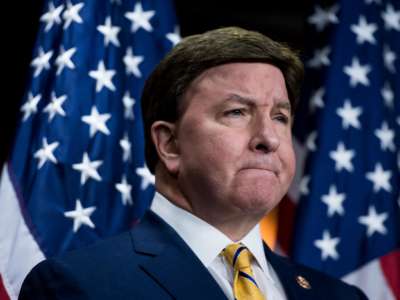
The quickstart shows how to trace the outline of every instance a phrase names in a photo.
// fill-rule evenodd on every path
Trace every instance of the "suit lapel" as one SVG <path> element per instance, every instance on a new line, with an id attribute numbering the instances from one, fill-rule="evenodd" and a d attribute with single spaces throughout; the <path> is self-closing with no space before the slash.
<path id="1" fill-rule="evenodd" d="M 180 238 L 174 230 L 150 210 L 140 222 L 131 232 L 135 252 L 143 257 L 139 263 L 140 267 L 156 282 L 175 299 L 226 299 L 225 295 L 217 283 L 184 241 Z M 301 300 L 318 299 L 317 290 L 305 275 L 297 271 L 296 266 L 289 261 L 275 254 L 264 243 L 264 248 L 267 259 L 277 274 L 285 291 L 288 300 Z M 306 288 L 308 282 L 312 288 Z"/>
<path id="2" fill-rule="evenodd" d="M 136 252 L 147 257 L 140 262 L 141 268 L 148 274 L 174 298 L 179 299 L 227 299 L 221 289 L 205 267 L 181 238 L 176 233 L 172 228 L 152 212 L 148 212 L 140 224 L 135 227 L 132 231 L 133 244 Z"/>
<path id="3" fill-rule="evenodd" d="M 316 294 L 317 287 L 313 287 L 313 283 L 309 281 L 309 279 L 300 272 L 298 272 L 296 266 L 289 261 L 281 257 L 274 253 L 269 248 L 265 243 L 264 248 L 267 260 L 272 266 L 274 270 L 277 274 L 286 293 L 288 300 L 319 299 L 317 293 Z"/>

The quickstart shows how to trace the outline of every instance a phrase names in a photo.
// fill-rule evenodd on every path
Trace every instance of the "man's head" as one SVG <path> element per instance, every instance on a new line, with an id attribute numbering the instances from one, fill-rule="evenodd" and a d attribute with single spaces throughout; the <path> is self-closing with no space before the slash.
<path id="1" fill-rule="evenodd" d="M 294 107 L 298 97 L 304 68 L 296 55 L 288 48 L 259 33 L 231 27 L 211 31 L 183 39 L 156 68 L 146 83 L 142 98 L 142 105 L 146 143 L 146 160 L 151 171 L 161 168 L 169 174 L 184 197 L 189 198 L 193 209 L 197 210 L 202 209 L 195 207 L 199 197 L 203 198 L 202 206 L 210 197 L 209 209 L 228 209 L 232 202 L 236 209 L 241 210 L 263 209 L 265 202 L 275 205 L 287 190 L 294 172 L 294 158 L 291 140 L 291 121 Z M 265 198 L 273 199 L 268 202 Z"/>

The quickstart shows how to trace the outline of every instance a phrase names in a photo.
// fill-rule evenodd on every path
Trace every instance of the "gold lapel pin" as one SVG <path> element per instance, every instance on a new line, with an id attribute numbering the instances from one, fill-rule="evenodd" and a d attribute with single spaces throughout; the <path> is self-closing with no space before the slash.
<path id="1" fill-rule="evenodd" d="M 296 279 L 297 284 L 301 287 L 305 289 L 311 289 L 311 286 L 308 280 L 307 280 L 302 276 L 297 276 Z"/>

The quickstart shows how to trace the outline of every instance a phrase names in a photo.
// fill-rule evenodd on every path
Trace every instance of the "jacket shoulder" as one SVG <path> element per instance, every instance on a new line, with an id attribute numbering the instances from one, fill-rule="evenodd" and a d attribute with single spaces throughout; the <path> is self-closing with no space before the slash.
<path id="1" fill-rule="evenodd" d="M 154 288 L 154 284 L 145 277 L 137 265 L 143 260 L 143 256 L 138 256 L 133 249 L 130 233 L 126 232 L 117 236 L 105 239 L 90 246 L 69 252 L 61 256 L 44 260 L 34 267 L 25 279 L 21 289 L 19 299 L 105 299 L 124 299 L 124 294 L 134 294 L 140 299 L 145 299 L 139 296 L 143 293 L 141 287 Z"/>
<path id="2" fill-rule="evenodd" d="M 358 300 L 366 300 L 368 299 L 362 291 L 357 287 L 346 283 L 325 273 L 301 264 L 293 262 L 288 258 L 274 253 L 271 258 L 273 257 L 273 266 L 278 275 L 281 279 L 284 286 L 288 289 L 293 291 L 299 296 L 304 295 L 304 299 L 335 299 Z M 275 268 L 278 264 L 278 269 Z"/>
<path id="3" fill-rule="evenodd" d="M 96 268 L 102 267 L 96 263 L 102 262 L 103 265 L 107 265 L 108 262 L 115 264 L 121 259 L 126 259 L 132 256 L 133 249 L 132 242 L 129 232 L 128 231 L 115 236 L 101 240 L 89 246 L 68 252 L 67 252 L 61 256 L 53 259 L 61 263 L 71 265 L 78 267 L 83 267 L 92 264 L 97 264 Z M 125 255 L 129 252 L 129 256 Z M 83 265 L 82 262 L 86 262 Z"/>

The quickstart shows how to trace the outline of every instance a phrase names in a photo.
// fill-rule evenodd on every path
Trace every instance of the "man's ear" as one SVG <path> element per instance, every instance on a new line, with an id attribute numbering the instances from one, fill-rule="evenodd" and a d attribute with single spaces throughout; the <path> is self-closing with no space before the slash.
<path id="1" fill-rule="evenodd" d="M 157 121 L 152 124 L 151 129 L 151 135 L 153 143 L 156 149 L 160 160 L 165 166 L 167 170 L 171 173 L 175 175 L 178 173 L 179 165 L 179 151 L 176 140 L 175 135 L 176 126 L 172 123 L 164 121 Z"/>

